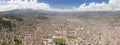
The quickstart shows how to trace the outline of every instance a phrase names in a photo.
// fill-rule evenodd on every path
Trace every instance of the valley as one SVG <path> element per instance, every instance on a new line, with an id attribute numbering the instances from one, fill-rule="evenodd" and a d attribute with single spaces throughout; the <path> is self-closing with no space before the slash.
<path id="1" fill-rule="evenodd" d="M 25 12 L 25 13 L 21 11 L 21 13 L 19 13 L 12 11 L 14 12 L 1 12 L 0 15 L 0 19 L 4 18 L 10 20 L 10 22 L 5 23 L 4 20 L 0 20 L 1 21 L 0 24 L 3 26 L 0 26 L 0 44 L 3 45 L 35 45 L 120 45 L 120 15 L 119 11 L 113 12 L 76 12 L 70 13 L 72 12 L 62 13 L 51 13 L 53 12 L 47 13 L 39 13 L 41 12 L 35 13 L 31 13 L 32 11 L 29 13 L 30 12 Z M 15 24 L 15 26 L 8 25 L 8 23 L 13 24 Z M 6 25 L 4 26 L 3 22 L 4 23 L 6 24 Z M 14 23 L 9 23 L 11 22 L 13 22 Z M 7 27 L 4 27 L 6 26 L 7 25 Z"/>

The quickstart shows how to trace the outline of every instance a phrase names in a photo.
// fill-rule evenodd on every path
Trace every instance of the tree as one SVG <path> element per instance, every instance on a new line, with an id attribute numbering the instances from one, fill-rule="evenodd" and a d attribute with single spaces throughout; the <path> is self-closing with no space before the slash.
<path id="1" fill-rule="evenodd" d="M 24 45 L 21 40 L 19 40 L 16 38 L 14 39 L 15 45 Z"/>
<path id="2" fill-rule="evenodd" d="M 1 23 L 0 24 L 0 29 L 2 29 L 2 27 L 3 27 Z"/>
<path id="3" fill-rule="evenodd" d="M 2 17 L 1 19 L 0 17 L 0 27 L 2 27 L 3 29 L 3 27 L 7 28 L 11 28 L 16 26 L 14 22 L 11 20 L 7 18 Z"/>
<path id="4" fill-rule="evenodd" d="M 0 45 L 9 45 L 9 43 L 5 42 Z"/>

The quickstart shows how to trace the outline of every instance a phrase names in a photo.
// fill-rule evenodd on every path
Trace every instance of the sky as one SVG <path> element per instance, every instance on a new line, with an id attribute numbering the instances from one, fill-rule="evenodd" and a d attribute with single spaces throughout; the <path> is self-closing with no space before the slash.
<path id="1" fill-rule="evenodd" d="M 98 3 L 102 3 L 103 2 L 108 3 L 110 1 L 108 0 L 38 0 L 38 2 L 43 2 L 49 4 L 51 7 L 56 8 L 64 8 L 77 7 L 82 4 L 85 3 L 87 4 L 85 5 L 88 5 L 93 2 Z"/>
<path id="2" fill-rule="evenodd" d="M 3 11 L 7 11 L 17 9 L 26 9 L 41 10 L 49 11 L 62 12 L 67 12 L 82 11 L 120 11 L 120 0 L 37 0 L 37 2 L 35 1 L 29 1 L 31 2 L 25 1 L 19 1 L 21 0 L 13 1 L 7 1 L 7 2 L 4 0 L 0 0 L 0 12 Z"/>

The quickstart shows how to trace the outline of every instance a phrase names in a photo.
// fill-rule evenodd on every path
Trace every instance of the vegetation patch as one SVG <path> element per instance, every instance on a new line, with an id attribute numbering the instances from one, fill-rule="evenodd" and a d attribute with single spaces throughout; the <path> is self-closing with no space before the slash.
<path id="1" fill-rule="evenodd" d="M 14 22 L 13 24 L 13 21 L 7 18 L 3 17 L 1 17 L 0 20 L 0 29 L 5 28 L 11 28 L 16 26 Z"/>
<path id="2" fill-rule="evenodd" d="M 36 18 L 41 19 L 48 19 L 48 17 L 44 16 L 39 16 Z"/>
<path id="3" fill-rule="evenodd" d="M 68 36 L 69 39 L 76 39 L 77 37 L 73 35 L 72 36 Z"/>
<path id="4" fill-rule="evenodd" d="M 21 40 L 20 40 L 16 38 L 14 39 L 15 45 L 24 45 Z"/>
<path id="5" fill-rule="evenodd" d="M 9 45 L 9 43 L 8 42 L 4 42 L 0 45 Z"/>
<path id="6" fill-rule="evenodd" d="M 67 45 L 65 44 L 66 40 L 62 38 L 54 38 L 53 42 L 56 44 L 61 45 Z"/>

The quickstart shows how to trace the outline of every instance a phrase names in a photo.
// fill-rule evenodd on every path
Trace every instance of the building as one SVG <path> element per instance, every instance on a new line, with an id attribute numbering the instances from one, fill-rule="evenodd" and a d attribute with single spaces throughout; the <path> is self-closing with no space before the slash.
<path id="1" fill-rule="evenodd" d="M 49 38 L 44 38 L 42 42 L 43 42 L 43 45 L 56 45 L 53 43 L 53 39 Z"/>

